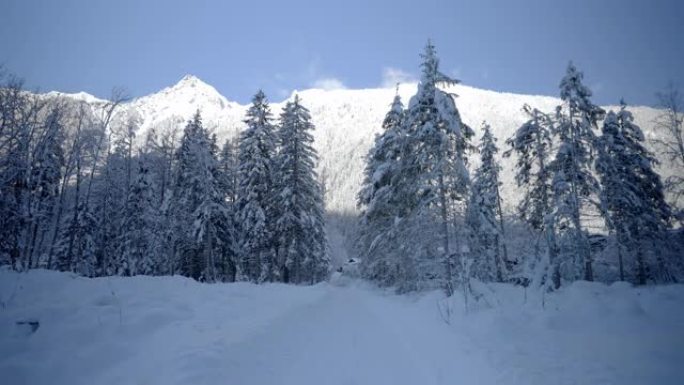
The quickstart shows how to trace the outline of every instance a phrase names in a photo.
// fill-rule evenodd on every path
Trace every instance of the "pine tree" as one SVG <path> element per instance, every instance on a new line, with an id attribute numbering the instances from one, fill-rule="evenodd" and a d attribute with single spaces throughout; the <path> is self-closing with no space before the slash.
<path id="1" fill-rule="evenodd" d="M 669 225 L 671 210 L 665 201 L 663 184 L 659 175 L 652 168 L 657 162 L 654 156 L 643 146 L 644 136 L 640 128 L 633 121 L 633 116 L 626 108 L 626 104 L 622 100 L 620 112 L 616 113 L 612 111 L 607 114 L 598 143 L 599 149 L 596 164 L 596 170 L 600 178 L 602 188 L 600 196 L 602 209 L 608 228 L 614 232 L 618 243 L 618 257 L 620 280 L 625 280 L 623 254 L 634 253 L 636 283 L 644 285 L 649 277 L 647 272 L 660 270 L 660 278 L 664 281 L 672 281 L 667 268 L 661 257 L 656 266 L 649 267 L 646 260 L 646 242 L 660 239 Z M 660 256 L 660 251 L 655 250 L 654 254 Z"/>
<path id="2" fill-rule="evenodd" d="M 565 107 L 557 109 L 557 125 L 555 133 L 560 143 L 555 158 L 549 166 L 553 171 L 553 213 L 557 231 L 564 241 L 563 252 L 574 256 L 577 275 L 583 273 L 584 280 L 593 281 L 592 259 L 587 235 L 582 223 L 582 210 L 588 198 L 598 193 L 598 183 L 592 173 L 591 168 L 594 154 L 595 138 L 594 129 L 605 111 L 590 102 L 591 92 L 582 82 L 583 74 L 570 62 L 566 74 L 560 84 L 560 95 Z"/>
<path id="3" fill-rule="evenodd" d="M 488 281 L 495 280 L 499 282 L 503 281 L 504 262 L 500 250 L 504 246 L 502 242 L 502 232 L 503 226 L 499 190 L 500 183 L 499 178 L 499 172 L 501 168 L 495 159 L 498 149 L 495 144 L 496 140 L 491 133 L 490 126 L 485 123 L 483 127 L 483 134 L 479 148 L 481 163 L 475 173 L 472 184 L 471 193 L 467 209 L 466 221 L 470 230 L 470 250 L 474 255 L 476 259 L 475 273 L 482 279 Z"/>
<path id="4" fill-rule="evenodd" d="M 401 252 L 394 231 L 395 219 L 401 215 L 401 206 L 398 200 L 401 180 L 402 153 L 406 144 L 406 137 L 403 126 L 405 112 L 398 92 L 382 124 L 383 132 L 375 138 L 375 143 L 367 156 L 367 163 L 364 173 L 364 179 L 357 201 L 362 210 L 357 248 L 362 256 L 364 275 L 384 285 L 394 285 L 403 274 L 399 271 L 403 268 L 398 257 Z"/>
<path id="5" fill-rule="evenodd" d="M 531 118 L 516 131 L 513 137 L 505 142 L 512 148 L 503 154 L 507 157 L 513 152 L 517 154 L 516 167 L 516 182 L 519 187 L 525 187 L 526 191 L 518 207 L 520 217 L 534 229 L 540 231 L 544 229 L 546 215 L 551 211 L 551 205 L 552 187 L 550 181 L 551 173 L 548 166 L 552 148 L 552 121 L 550 117 L 538 110 L 526 105 L 523 109 Z"/>
<path id="6" fill-rule="evenodd" d="M 259 282 L 266 280 L 271 281 L 275 279 L 276 270 L 275 255 L 277 246 L 274 242 L 274 237 L 272 206 L 274 202 L 272 177 L 273 173 L 273 157 L 275 153 L 275 136 L 271 118 L 270 108 L 263 92 L 259 91 L 254 97 L 245 120 L 247 127 L 240 135 L 238 167 L 238 196 L 236 216 L 240 227 L 240 260 L 238 268 L 238 279 Z"/>
<path id="7" fill-rule="evenodd" d="M 282 259 L 282 278 L 284 282 L 303 283 L 315 283 L 327 277 L 329 262 L 324 222 L 322 187 L 318 180 L 315 168 L 318 157 L 313 145 L 313 137 L 311 133 L 315 128 L 311 121 L 309 112 L 301 103 L 299 97 L 295 96 L 294 101 L 287 103 L 282 112 L 280 126 L 278 133 L 279 151 L 276 164 L 278 165 L 277 180 L 277 198 L 280 203 L 276 224 L 276 231 Z"/>
<path id="8" fill-rule="evenodd" d="M 58 269 L 62 271 L 71 271 L 84 276 L 92 277 L 98 276 L 97 246 L 96 237 L 96 232 L 100 225 L 97 219 L 85 202 L 80 202 L 73 209 L 73 216 L 69 224 L 64 230 L 60 243 L 57 248 L 57 257 Z"/>
<path id="9" fill-rule="evenodd" d="M 199 110 L 192 120 L 188 122 L 179 148 L 176 153 L 176 174 L 170 206 L 170 213 L 172 226 L 171 241 L 173 245 L 175 267 L 180 273 L 200 280 L 213 281 L 225 279 L 226 266 L 232 264 L 234 250 L 232 228 L 225 200 L 221 193 L 218 175 L 215 144 L 202 123 Z"/>
<path id="10" fill-rule="evenodd" d="M 410 140 L 402 169 L 408 181 L 405 185 L 411 187 L 405 201 L 411 209 L 410 221 L 414 230 L 425 225 L 426 221 L 436 223 L 434 228 L 423 232 L 436 237 L 428 240 L 429 236 L 418 242 L 416 252 L 421 266 L 419 275 L 440 275 L 447 295 L 453 294 L 453 279 L 454 231 L 453 226 L 455 214 L 454 206 L 466 200 L 469 182 L 466 154 L 470 147 L 468 141 L 473 132 L 462 123 L 452 95 L 440 90 L 436 85 L 441 84 L 453 85 L 458 82 L 439 72 L 439 63 L 434 46 L 429 41 L 423 54 L 422 75 L 417 94 L 410 101 L 406 119 L 406 130 Z"/>
<path id="11" fill-rule="evenodd" d="M 218 168 L 221 175 L 220 184 L 223 192 L 228 202 L 235 203 L 237 196 L 237 168 L 238 160 L 234 140 L 229 139 L 225 141 L 220 154 Z"/>
<path id="12" fill-rule="evenodd" d="M 542 270 L 546 270 L 549 263 L 555 268 L 560 267 L 557 262 L 558 254 L 554 227 L 551 214 L 552 210 L 553 187 L 551 181 L 553 174 L 549 166 L 551 159 L 553 147 L 552 137 L 554 126 L 554 121 L 551 117 L 535 108 L 525 105 L 523 109 L 529 117 L 529 120 L 519 127 L 513 137 L 509 138 L 506 142 L 511 148 L 503 154 L 507 158 L 513 153 L 517 154 L 515 179 L 517 186 L 524 187 L 525 191 L 518 206 L 519 217 L 534 230 L 538 231 L 545 238 L 547 254 L 544 256 L 537 254 L 537 258 L 534 262 L 537 267 L 541 266 Z M 560 271 L 554 270 L 551 277 L 557 289 L 560 285 Z"/>
<path id="13" fill-rule="evenodd" d="M 121 250 L 120 265 L 116 267 L 125 275 L 151 275 L 157 272 L 160 241 L 157 234 L 160 225 L 158 208 L 150 174 L 147 166 L 139 159 L 137 177 L 130 189 L 125 207 L 122 230 L 118 244 Z"/>

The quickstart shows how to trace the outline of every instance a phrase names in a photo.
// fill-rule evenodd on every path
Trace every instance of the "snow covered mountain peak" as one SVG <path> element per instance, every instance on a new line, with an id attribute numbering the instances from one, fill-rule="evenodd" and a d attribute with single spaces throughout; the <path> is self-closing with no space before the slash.
<path id="1" fill-rule="evenodd" d="M 209 90 L 213 90 L 214 92 L 218 93 L 214 88 L 196 76 L 191 74 L 186 74 L 173 86 L 171 88 L 176 90 L 188 88 L 197 88 L 199 89 L 204 88 Z"/>
<path id="2" fill-rule="evenodd" d="M 205 124 L 220 131 L 234 126 L 235 122 L 233 117 L 242 115 L 244 109 L 240 104 L 228 100 L 212 86 L 193 75 L 187 74 L 180 79 L 177 83 L 156 93 L 135 99 L 129 103 L 128 114 L 138 114 L 142 119 L 142 131 L 153 127 L 159 130 L 175 128 L 185 123 L 196 111 L 200 110 Z"/>
<path id="3" fill-rule="evenodd" d="M 229 104 L 226 98 L 221 95 L 215 88 L 193 75 L 187 74 L 180 79 L 175 85 L 168 87 L 153 95 L 149 95 L 145 98 L 161 95 L 167 99 L 171 98 L 182 101 L 186 101 L 190 103 L 203 102 L 208 102 L 218 104 L 223 108 Z"/>

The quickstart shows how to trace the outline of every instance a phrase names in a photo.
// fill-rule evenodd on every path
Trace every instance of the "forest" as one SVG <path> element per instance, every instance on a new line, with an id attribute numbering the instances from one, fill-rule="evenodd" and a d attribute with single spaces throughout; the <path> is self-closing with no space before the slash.
<path id="1" fill-rule="evenodd" d="M 592 103 L 592 92 L 583 82 L 583 73 L 570 62 L 559 84 L 560 103 L 554 111 L 542 111 L 530 105 L 521 106 L 529 119 L 509 138 L 498 138 L 483 116 L 480 138 L 461 118 L 455 96 L 443 88 L 459 82 L 441 72 L 436 49 L 429 41 L 421 55 L 420 78 L 415 95 L 405 102 L 397 93 L 368 154 L 361 188 L 357 196 L 359 214 L 349 243 L 366 279 L 401 292 L 440 288 L 450 295 L 459 287 L 468 291 L 471 279 L 557 289 L 569 281 L 628 281 L 639 285 L 682 281 L 684 272 L 681 197 L 684 191 L 684 152 L 680 95 L 674 86 L 660 94 L 659 147 L 667 150 L 656 156 L 625 102 L 608 111 Z M 305 101 L 294 95 L 275 119 L 265 93 L 257 91 L 244 118 L 244 128 L 237 138 L 218 143 L 217 134 L 203 125 L 201 104 L 182 130 L 148 131 L 140 138 L 140 117 L 118 114 L 127 100 L 122 91 L 116 91 L 110 100 L 92 105 L 82 101 L 26 91 L 22 80 L 4 72 L 0 94 L 0 263 L 18 271 L 40 268 L 73 272 L 84 276 L 181 275 L 205 282 L 281 282 L 309 285 L 327 279 L 333 270 L 326 233 L 325 176 L 320 174 L 313 133 L 315 127 Z M 515 215 L 506 215 L 502 207 L 501 162 L 515 162 L 517 187 L 526 192 L 519 199 Z M 656 172 L 659 157 L 666 157 L 680 168 L 678 174 L 664 179 Z"/>

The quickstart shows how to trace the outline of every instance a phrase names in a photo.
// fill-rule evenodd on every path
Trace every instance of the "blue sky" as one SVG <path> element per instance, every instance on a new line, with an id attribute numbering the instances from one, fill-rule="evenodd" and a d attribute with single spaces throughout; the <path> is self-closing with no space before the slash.
<path id="1" fill-rule="evenodd" d="M 272 100 L 279 100 L 292 91 L 318 85 L 329 87 L 367 88 L 417 76 L 420 53 L 428 37 L 435 41 L 444 73 L 455 75 L 467 85 L 507 92 L 554 95 L 568 61 L 573 60 L 585 73 L 586 83 L 593 89 L 597 103 L 616 103 L 622 96 L 631 104 L 655 104 L 654 93 L 672 81 L 684 87 L 684 0 L 593 0 L 553 1 L 549 0 L 503 1 L 472 0 L 314 1 L 198 1 L 4 0 L 0 8 L 0 62 L 10 71 L 25 78 L 29 87 L 69 92 L 84 91 L 106 98 L 114 86 L 124 86 L 132 96 L 142 96 L 173 84 L 188 72 L 211 84 L 232 101 L 247 102 L 259 87 L 264 89 Z"/>

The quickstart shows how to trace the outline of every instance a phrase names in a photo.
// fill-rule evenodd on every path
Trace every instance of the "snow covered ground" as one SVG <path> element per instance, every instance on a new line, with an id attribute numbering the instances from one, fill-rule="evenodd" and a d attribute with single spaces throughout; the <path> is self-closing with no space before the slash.
<path id="1" fill-rule="evenodd" d="M 542 299 L 542 294 L 507 285 L 474 285 L 479 300 L 470 299 L 467 314 L 461 294 L 446 302 L 440 292 L 401 296 L 390 294 L 353 280 L 338 279 L 307 288 L 277 284 L 200 284 L 182 277 L 85 278 L 49 271 L 32 271 L 21 275 L 5 270 L 0 271 L 0 383 L 7 384 L 389 384 L 682 384 L 684 379 L 684 285 L 635 288 L 625 284 L 576 283 Z M 17 325 L 20 321 L 40 322 L 34 334 L 29 324 Z"/>

